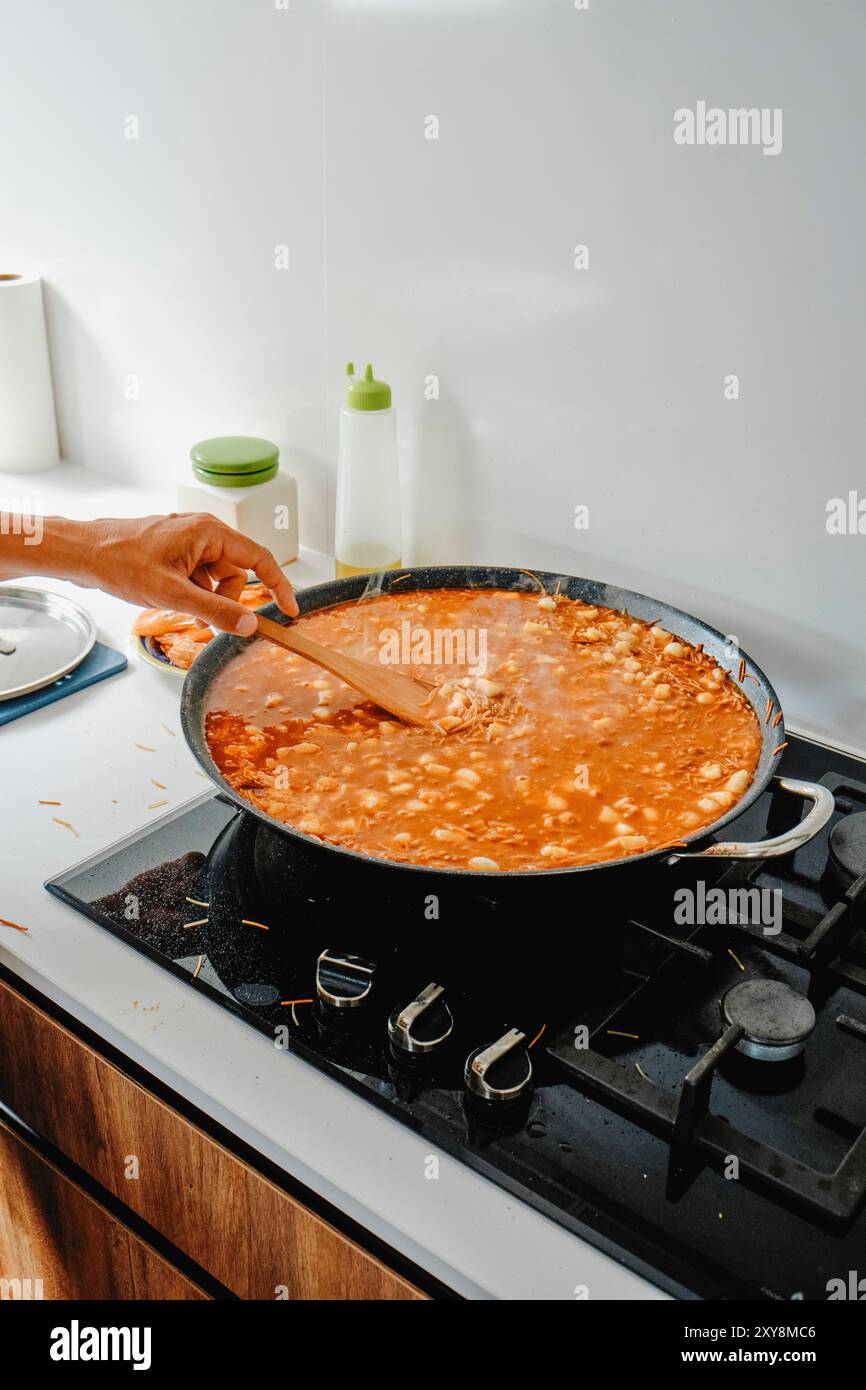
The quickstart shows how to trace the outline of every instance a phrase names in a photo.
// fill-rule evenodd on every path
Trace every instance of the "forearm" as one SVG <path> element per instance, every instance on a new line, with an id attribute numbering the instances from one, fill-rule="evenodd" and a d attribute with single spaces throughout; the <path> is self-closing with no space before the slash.
<path id="1" fill-rule="evenodd" d="M 37 576 L 68 579 L 84 587 L 95 587 L 97 581 L 90 566 L 97 548 L 93 522 L 75 521 L 58 517 L 18 517 L 13 513 L 1 513 L 3 524 L 0 533 L 0 580 Z"/>
<path id="2" fill-rule="evenodd" d="M 238 600 L 252 568 L 288 617 L 299 614 L 291 585 L 271 553 L 207 513 L 75 521 L 57 517 L 20 517 L 0 511 L 0 580 L 37 576 L 65 579 L 86 588 L 96 587 L 138 606 L 172 609 L 248 637 L 255 629 L 255 617 Z"/>

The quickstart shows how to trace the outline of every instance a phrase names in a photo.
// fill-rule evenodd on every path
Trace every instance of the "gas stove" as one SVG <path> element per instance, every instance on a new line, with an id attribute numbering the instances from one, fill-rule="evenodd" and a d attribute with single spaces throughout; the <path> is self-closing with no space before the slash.
<path id="1" fill-rule="evenodd" d="M 829 1285 L 866 1265 L 866 761 L 791 735 L 779 772 L 823 783 L 835 796 L 834 817 L 817 837 L 782 859 L 685 860 L 604 876 L 604 894 L 572 875 L 509 907 L 481 896 L 451 912 L 433 896 L 409 903 L 367 893 L 357 869 L 311 870 L 291 842 L 210 792 L 46 884 L 48 890 L 286 1047 L 520 1198 L 680 1298 L 827 1299 Z M 775 784 L 725 832 L 725 839 L 759 840 L 797 821 L 799 806 Z"/>

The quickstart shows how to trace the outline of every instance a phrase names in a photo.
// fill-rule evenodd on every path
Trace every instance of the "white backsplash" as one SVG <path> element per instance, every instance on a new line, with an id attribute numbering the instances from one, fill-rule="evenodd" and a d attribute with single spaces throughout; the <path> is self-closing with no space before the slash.
<path id="1" fill-rule="evenodd" d="M 258 434 L 278 441 L 300 483 L 302 510 L 320 533 L 326 521 L 322 480 L 323 428 L 322 7 L 296 0 L 288 12 L 245 0 L 149 0 L 145 5 L 86 0 L 75 6 L 54 3 L 14 6 L 14 41 L 0 45 L 0 120 L 4 129 L 0 255 L 3 270 L 29 266 L 43 274 L 62 451 L 70 460 L 153 485 L 172 485 L 198 438 L 227 433 Z M 281 246 L 289 247 L 289 269 L 274 268 Z"/>
<path id="2" fill-rule="evenodd" d="M 591 0 L 584 10 L 565 0 L 292 0 L 284 11 L 268 0 L 154 0 L 140 7 L 88 0 L 78 6 L 16 7 L 16 43 L 0 50 L 0 111 L 14 138 L 5 142 L 0 270 L 23 264 L 45 275 L 62 444 L 69 459 L 127 477 L 169 483 L 197 437 L 247 431 L 277 439 L 301 486 L 302 540 L 320 550 L 330 543 L 338 398 L 345 361 L 370 362 L 393 387 L 399 412 L 409 561 L 485 560 L 598 576 L 672 600 L 737 636 L 774 679 L 793 722 L 866 747 L 866 658 L 862 623 L 866 536 L 828 536 L 826 502 L 866 485 L 862 427 L 866 130 L 866 11 L 859 0 Z M 674 144 L 674 110 L 697 105 L 782 109 L 782 151 Z M 589 530 L 574 530 L 574 508 L 589 507 Z M 739 400 L 724 398 L 728 375 L 739 377 Z M 140 118 L 139 139 L 125 139 L 127 116 Z M 579 245 L 588 246 L 588 269 L 573 266 Z M 288 247 L 289 269 L 275 268 L 277 247 Z"/>

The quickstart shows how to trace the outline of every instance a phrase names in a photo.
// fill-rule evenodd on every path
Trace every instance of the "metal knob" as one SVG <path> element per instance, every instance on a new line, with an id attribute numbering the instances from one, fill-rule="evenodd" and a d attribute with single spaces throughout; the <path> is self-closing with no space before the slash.
<path id="1" fill-rule="evenodd" d="M 526 1034 L 513 1027 L 492 1044 L 477 1049 L 469 1054 L 464 1069 L 464 1079 L 468 1093 L 485 1101 L 497 1103 L 518 1100 L 528 1091 L 532 1078 L 532 1065 L 527 1049 L 523 1046 Z"/>
<path id="2" fill-rule="evenodd" d="M 410 1055 L 419 1059 L 429 1055 L 446 1044 L 452 1035 L 454 1024 L 453 1017 L 445 1001 L 443 987 L 431 982 L 411 1003 L 391 1014 L 388 1021 L 388 1035 L 392 1046 L 397 1052 Z"/>
<path id="3" fill-rule="evenodd" d="M 318 956 L 316 975 L 316 989 L 319 1000 L 331 1010 L 347 1011 L 359 1008 L 367 1001 L 372 990 L 376 966 L 372 961 L 336 950 L 327 949 Z"/>

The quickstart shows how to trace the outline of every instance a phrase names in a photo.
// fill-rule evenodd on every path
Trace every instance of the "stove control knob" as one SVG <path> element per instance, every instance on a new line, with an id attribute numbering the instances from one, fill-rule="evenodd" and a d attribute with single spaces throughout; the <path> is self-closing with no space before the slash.
<path id="1" fill-rule="evenodd" d="M 391 1014 L 388 1021 L 388 1035 L 392 1047 L 398 1055 L 422 1060 L 446 1045 L 452 1036 L 454 1025 L 453 1017 L 445 1001 L 443 987 L 431 982 L 411 1003 Z"/>
<path id="2" fill-rule="evenodd" d="M 371 993 L 376 969 L 375 963 L 367 959 L 335 950 L 327 949 L 318 956 L 316 975 L 316 987 L 318 998 L 325 1007 L 342 1012 L 348 1012 L 362 1007 L 367 1001 Z"/>
<path id="3" fill-rule="evenodd" d="M 519 1100 L 528 1092 L 532 1078 L 532 1066 L 528 1051 L 524 1045 L 526 1034 L 513 1027 L 495 1042 L 470 1053 L 465 1063 L 464 1078 L 467 1090 L 470 1095 L 484 1101 L 497 1104 Z"/>

